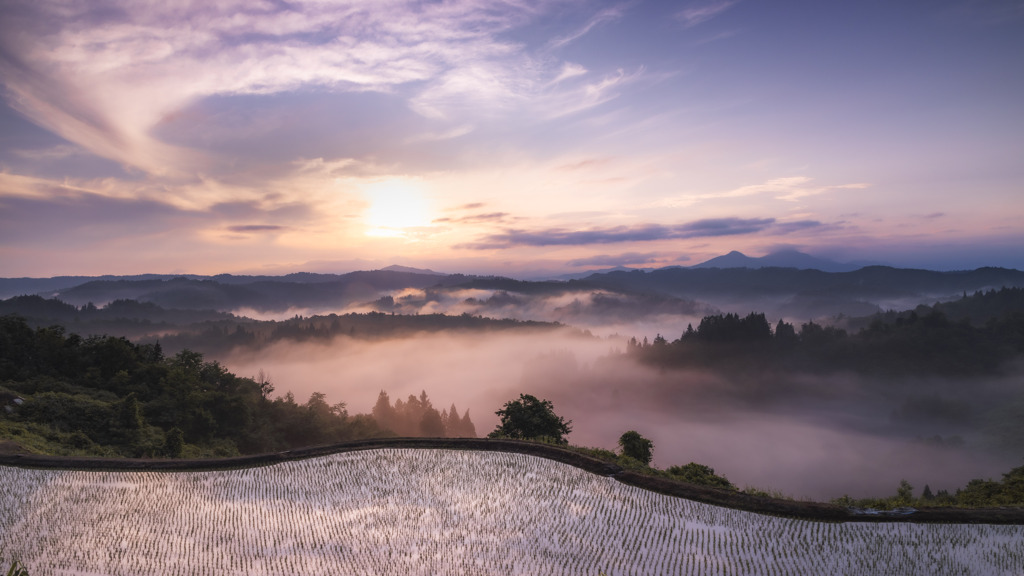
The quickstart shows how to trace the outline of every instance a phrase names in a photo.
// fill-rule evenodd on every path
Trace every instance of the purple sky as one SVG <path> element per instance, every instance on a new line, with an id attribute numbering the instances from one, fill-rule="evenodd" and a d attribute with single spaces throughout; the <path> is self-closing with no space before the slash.
<path id="1" fill-rule="evenodd" d="M 0 0 L 0 277 L 82 274 L 344 271 L 400 264 L 454 272 L 517 274 L 577 271 L 616 264 L 647 266 L 693 264 L 737 248 L 755 257 L 782 246 L 825 257 L 941 269 L 1024 265 L 1024 3 L 1019 0 L 602 2 L 593 0 L 465 0 L 409 2 L 395 0 L 193 1 Z"/>

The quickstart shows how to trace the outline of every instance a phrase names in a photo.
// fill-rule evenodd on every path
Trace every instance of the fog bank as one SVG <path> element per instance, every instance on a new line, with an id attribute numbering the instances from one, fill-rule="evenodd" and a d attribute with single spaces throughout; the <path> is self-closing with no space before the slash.
<path id="1" fill-rule="evenodd" d="M 557 413 L 573 421 L 572 444 L 615 449 L 618 435 L 632 429 L 655 441 L 655 465 L 662 468 L 692 461 L 710 465 L 737 485 L 777 490 L 796 497 L 825 499 L 848 494 L 855 497 L 890 495 L 904 477 L 920 491 L 926 482 L 933 490 L 958 488 L 975 477 L 997 477 L 1018 464 L 1019 456 L 1000 455 L 985 449 L 985 437 L 963 422 L 951 418 L 909 419 L 900 417 L 900 399 L 923 385 L 956 401 L 952 391 L 968 389 L 965 382 L 879 383 L 848 374 L 830 377 L 786 376 L 739 378 L 692 371 L 661 371 L 639 366 L 623 355 L 624 339 L 570 337 L 565 332 L 509 335 L 497 333 L 431 334 L 373 342 L 340 337 L 326 344 L 277 343 L 258 352 L 237 352 L 223 360 L 226 367 L 241 375 L 254 375 L 261 369 L 270 376 L 280 395 L 290 390 L 301 403 L 314 391 L 326 392 L 329 403 L 347 402 L 350 413 L 369 413 L 382 389 L 394 400 L 425 391 L 438 409 L 455 404 L 461 412 L 468 409 L 479 435 L 485 435 L 497 425 L 496 409 L 523 392 L 552 400 Z M 998 399 L 1020 380 L 1005 380 L 970 384 L 969 393 Z"/>

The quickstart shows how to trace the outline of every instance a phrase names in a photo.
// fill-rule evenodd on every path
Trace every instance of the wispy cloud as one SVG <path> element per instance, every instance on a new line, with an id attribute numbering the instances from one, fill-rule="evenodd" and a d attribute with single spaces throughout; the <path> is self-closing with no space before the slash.
<path id="1" fill-rule="evenodd" d="M 589 158 L 559 165 L 554 169 L 561 171 L 574 171 L 586 169 L 600 168 L 612 162 L 614 160 L 609 157 L 600 157 L 598 158 Z"/>
<path id="2" fill-rule="evenodd" d="M 505 221 L 510 215 L 505 212 L 496 212 L 492 213 L 477 214 L 456 218 L 444 217 L 433 220 L 436 223 L 452 223 L 469 224 L 492 223 Z"/>
<path id="3" fill-rule="evenodd" d="M 284 230 L 285 227 L 277 225 L 234 225 L 227 228 L 230 231 L 238 233 L 267 232 L 275 232 Z"/>
<path id="4" fill-rule="evenodd" d="M 737 3 L 738 0 L 718 0 L 713 2 L 707 3 L 692 4 L 688 7 L 676 13 L 676 18 L 680 20 L 686 28 L 690 28 L 699 25 L 712 19 L 721 14 Z"/>
<path id="5" fill-rule="evenodd" d="M 495 4 L 473 0 L 429 3 L 401 0 L 370 2 L 332 2 L 301 0 L 286 3 L 230 1 L 205 4 L 128 3 L 109 10 L 106 4 L 75 0 L 57 3 L 16 1 L 1 24 L 0 76 L 14 106 L 33 121 L 96 154 L 154 174 L 188 177 L 203 170 L 206 155 L 161 141 L 152 128 L 190 104 L 207 97 L 286 93 L 311 88 L 339 92 L 376 92 L 398 94 L 420 115 L 454 124 L 436 131 L 407 136 L 413 142 L 450 139 L 469 133 L 475 117 L 533 114 L 540 117 L 555 117 L 605 103 L 631 75 L 606 69 L 589 82 L 577 82 L 586 72 L 582 66 L 532 54 L 529 46 L 508 40 L 504 33 L 543 17 L 555 0 Z M 562 45 L 621 15 L 621 8 L 606 8 L 592 15 L 581 29 L 561 40 Z"/>
<path id="6" fill-rule="evenodd" d="M 553 49 L 560 48 L 576 40 L 590 32 L 593 29 L 606 22 L 620 19 L 623 15 L 625 7 L 617 6 L 602 10 L 589 19 L 583 26 L 566 35 L 556 38 L 549 43 L 549 47 Z"/>
<path id="7" fill-rule="evenodd" d="M 47 148 L 37 149 L 23 149 L 13 150 L 14 154 L 19 157 L 31 160 L 57 160 L 85 154 L 85 151 L 81 147 L 73 145 L 63 144 Z"/>
<path id="8" fill-rule="evenodd" d="M 305 206 L 291 206 L 267 209 L 250 202 L 224 203 L 201 210 L 182 208 L 152 199 L 118 198 L 77 190 L 51 190 L 46 196 L 0 196 L 0 226 L 4 231 L 0 239 L 31 238 L 39 245 L 58 245 L 85 241 L 98 249 L 100 245 L 124 242 L 145 243 L 148 238 L 164 237 L 195 240 L 197 234 L 226 230 L 236 233 L 284 232 L 288 226 L 261 224 L 232 224 L 239 221 L 266 220 L 302 223 L 309 220 L 309 208 Z"/>
<path id="9" fill-rule="evenodd" d="M 593 81 L 574 83 L 570 85 L 563 86 L 561 90 L 538 97 L 536 101 L 538 111 L 546 118 L 557 118 L 574 114 L 597 107 L 615 99 L 619 96 L 620 90 L 642 78 L 645 73 L 645 68 L 641 67 L 628 72 L 622 68 Z"/>
<path id="10" fill-rule="evenodd" d="M 795 176 L 772 179 L 764 183 L 744 186 L 716 195 L 719 197 L 737 197 L 748 196 L 767 192 L 770 193 L 786 193 L 799 188 L 805 184 L 809 183 L 813 179 L 805 176 Z"/>
<path id="11" fill-rule="evenodd" d="M 792 202 L 810 196 L 818 195 L 827 192 L 838 190 L 858 190 L 868 188 L 870 185 L 866 183 L 855 183 L 842 185 L 815 187 L 809 187 L 795 186 L 790 189 L 785 191 L 785 194 L 776 197 L 777 199 Z"/>
<path id="12" fill-rule="evenodd" d="M 866 183 L 857 183 L 819 186 L 811 185 L 814 179 L 806 176 L 792 176 L 771 179 L 762 183 L 742 186 L 734 189 L 718 192 L 695 194 L 687 194 L 670 198 L 660 201 L 659 205 L 674 207 L 687 206 L 700 201 L 737 198 L 766 194 L 774 194 L 775 199 L 792 202 L 808 197 L 817 195 L 836 190 L 856 190 L 868 188 L 870 185 Z"/>
<path id="13" fill-rule="evenodd" d="M 575 63 L 567 62 L 563 64 L 563 65 L 557 76 L 547 84 L 548 87 L 553 86 L 565 80 L 587 74 L 587 69 L 581 65 Z"/>
<path id="14" fill-rule="evenodd" d="M 417 134 L 406 138 L 405 142 L 408 144 L 423 142 L 436 142 L 454 139 L 471 133 L 475 128 L 471 125 L 462 125 L 443 132 L 433 132 Z"/>

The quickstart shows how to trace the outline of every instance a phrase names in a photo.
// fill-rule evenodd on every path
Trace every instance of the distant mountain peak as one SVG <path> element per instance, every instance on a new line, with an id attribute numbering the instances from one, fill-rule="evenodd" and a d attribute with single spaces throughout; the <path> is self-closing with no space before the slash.
<path id="1" fill-rule="evenodd" d="M 427 269 L 421 269 L 398 265 L 393 265 L 380 269 L 384 271 L 420 274 L 443 276 L 446 274 Z"/>
<path id="2" fill-rule="evenodd" d="M 731 251 L 725 255 L 717 257 L 691 267 L 694 268 L 747 268 L 756 269 L 769 267 L 807 269 L 811 269 L 829 272 L 847 272 L 859 269 L 865 265 L 860 263 L 842 263 L 810 255 L 791 248 L 784 248 L 760 257 L 750 257 L 738 251 Z"/>

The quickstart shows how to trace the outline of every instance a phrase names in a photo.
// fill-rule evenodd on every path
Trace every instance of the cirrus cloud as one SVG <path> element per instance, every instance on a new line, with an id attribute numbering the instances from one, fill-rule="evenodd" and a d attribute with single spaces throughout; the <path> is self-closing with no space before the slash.
<path id="1" fill-rule="evenodd" d="M 86 0 L 48 1 L 13 0 L 5 5 L 5 17 L 0 26 L 0 75 L 11 105 L 34 122 L 95 154 L 153 174 L 186 177 L 201 171 L 210 159 L 194 150 L 162 141 L 153 128 L 197 101 L 213 96 L 268 95 L 310 90 L 399 94 L 411 110 L 442 124 L 434 131 L 407 134 L 407 143 L 457 138 L 472 131 L 474 118 L 528 116 L 554 119 L 608 102 L 643 71 L 625 72 L 615 67 L 593 71 L 550 55 L 547 49 L 509 40 L 506 33 L 542 18 L 563 0 L 536 0 L 495 5 L 469 0 L 427 4 L 410 0 L 297 0 L 287 3 L 234 1 L 205 4 L 118 3 Z M 622 10 L 576 7 L 577 16 L 588 19 L 577 36 L 596 26 L 619 18 Z M 571 42 L 561 37 L 554 44 Z"/>

